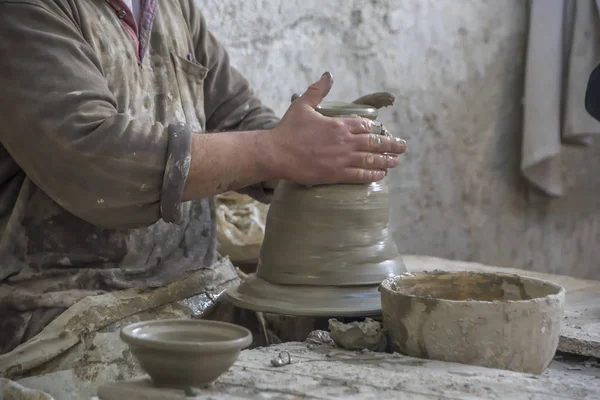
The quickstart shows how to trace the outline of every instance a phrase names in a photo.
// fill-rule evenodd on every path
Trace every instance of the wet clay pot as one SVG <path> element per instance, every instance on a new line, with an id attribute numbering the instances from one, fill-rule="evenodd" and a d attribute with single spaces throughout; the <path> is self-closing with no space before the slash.
<path id="1" fill-rule="evenodd" d="M 143 370 L 147 372 L 156 387 L 162 387 L 182 389 L 207 387 L 232 366 L 239 356 L 241 351 L 252 343 L 252 334 L 248 329 L 234 324 L 207 320 L 155 320 L 131 324 L 123 328 L 120 333 L 121 339 L 129 345 L 131 351 Z"/>
<path id="2" fill-rule="evenodd" d="M 552 360 L 557 349 L 564 309 L 565 289 L 556 284 L 538 279 L 506 274 L 496 274 L 469 272 L 425 272 L 414 274 L 407 274 L 387 279 L 380 286 L 384 329 L 388 332 L 392 350 L 409 356 L 538 374 L 544 371 Z"/>
<path id="3" fill-rule="evenodd" d="M 284 181 L 277 187 L 267 216 L 265 236 L 260 253 L 256 276 L 273 284 L 288 285 L 344 286 L 353 285 L 378 285 L 386 278 L 405 271 L 404 266 L 388 227 L 389 213 L 389 202 L 387 185 L 383 182 L 360 185 L 331 185 L 308 187 Z"/>
<path id="4" fill-rule="evenodd" d="M 389 195 L 385 181 L 368 184 L 351 184 L 321 185 L 309 187 L 286 181 L 280 182 L 276 189 L 267 215 L 264 240 L 262 245 L 256 274 L 250 275 L 240 286 L 228 292 L 229 299 L 239 307 L 268 312 L 295 315 L 330 316 L 353 316 L 376 315 L 381 313 L 380 296 L 376 288 L 385 278 L 403 273 L 406 269 L 389 230 Z M 350 103 L 324 103 L 316 109 L 325 116 L 336 117 L 355 115 L 376 119 L 377 107 Z"/>

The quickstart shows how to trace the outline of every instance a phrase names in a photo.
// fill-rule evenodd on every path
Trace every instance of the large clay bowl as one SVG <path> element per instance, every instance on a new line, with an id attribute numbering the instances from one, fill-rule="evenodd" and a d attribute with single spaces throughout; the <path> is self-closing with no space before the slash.
<path id="1" fill-rule="evenodd" d="M 393 350 L 410 356 L 539 374 L 550 364 L 557 348 L 564 309 L 565 289 L 548 281 L 514 275 L 467 272 L 424 272 L 413 274 L 406 274 L 384 280 L 380 287 L 384 328 L 388 333 Z"/>
<path id="2" fill-rule="evenodd" d="M 222 322 L 203 320 L 157 320 L 135 323 L 122 328 L 120 333 L 121 339 L 129 345 L 133 355 L 138 361 L 142 369 L 147 372 L 156 387 L 188 388 L 201 388 L 209 385 L 232 366 L 239 356 L 241 350 L 252 343 L 252 333 L 245 328 L 237 325 Z"/>
<path id="3" fill-rule="evenodd" d="M 407 272 L 388 227 L 389 217 L 388 189 L 386 183 L 321 185 L 309 187 L 282 180 L 276 189 L 267 215 L 264 240 L 261 249 L 256 276 L 273 284 L 328 286 L 379 285 L 383 279 Z"/>

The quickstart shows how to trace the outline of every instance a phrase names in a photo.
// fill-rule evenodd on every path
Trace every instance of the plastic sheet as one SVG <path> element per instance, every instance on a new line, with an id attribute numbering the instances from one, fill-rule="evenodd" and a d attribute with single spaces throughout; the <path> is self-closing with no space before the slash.
<path id="1" fill-rule="evenodd" d="M 215 201 L 216 208 L 218 252 L 222 255 L 227 256 L 235 263 L 254 263 L 258 261 L 259 253 L 264 237 L 266 217 L 269 206 L 259 202 L 246 195 L 235 192 L 227 192 L 216 196 Z"/>
<path id="2" fill-rule="evenodd" d="M 177 318 L 204 318 L 214 311 L 214 307 L 226 290 L 239 284 L 239 279 L 235 270 L 229 259 L 224 258 L 208 268 L 192 272 L 166 286 L 153 289 L 131 289 L 87 297 L 72 306 L 54 320 L 36 336 L 10 352 L 0 356 L 0 376 L 10 379 L 16 379 L 29 376 L 31 371 L 48 373 L 53 370 L 44 370 L 44 366 L 53 367 L 49 361 L 61 356 L 68 362 L 60 366 L 62 370 L 74 367 L 69 363 L 84 359 L 85 353 L 89 351 L 85 345 L 96 332 L 117 332 L 124 325 L 142 320 Z"/>

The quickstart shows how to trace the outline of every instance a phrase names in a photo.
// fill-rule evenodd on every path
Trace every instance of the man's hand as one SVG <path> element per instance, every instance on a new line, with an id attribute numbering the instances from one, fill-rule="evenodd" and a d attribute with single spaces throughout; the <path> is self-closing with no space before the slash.
<path id="1" fill-rule="evenodd" d="M 298 183 L 308 185 L 338 183 L 366 183 L 378 181 L 384 178 L 388 169 L 397 167 L 399 163 L 398 156 L 406 151 L 406 142 L 401 139 L 380 135 L 381 127 L 370 120 L 363 118 L 328 118 L 314 110 L 328 94 L 333 84 L 333 79 L 330 73 L 324 73 L 320 80 L 311 85 L 304 94 L 293 102 L 277 127 L 272 130 L 275 159 L 275 169 L 282 178 Z"/>
<path id="2" fill-rule="evenodd" d="M 182 199 L 186 201 L 210 196 L 230 190 L 237 190 L 262 182 L 284 179 L 301 184 L 310 185 L 342 183 L 368 183 L 383 180 L 388 169 L 398 166 L 399 162 L 398 156 L 406 151 L 406 141 L 381 134 L 383 127 L 365 118 L 328 118 L 314 110 L 329 92 L 333 83 L 332 75 L 325 73 L 320 80 L 309 87 L 305 93 L 293 102 L 279 124 L 273 130 L 238 132 L 227 132 L 192 135 L 191 164 Z"/>

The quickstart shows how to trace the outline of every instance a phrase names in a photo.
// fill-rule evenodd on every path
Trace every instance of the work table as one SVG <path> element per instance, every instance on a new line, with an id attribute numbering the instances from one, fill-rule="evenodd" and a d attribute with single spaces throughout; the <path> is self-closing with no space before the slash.
<path id="1" fill-rule="evenodd" d="M 276 399 L 329 399 L 333 398 L 354 399 L 450 400 L 481 399 L 529 399 L 533 400 L 584 399 L 600 399 L 600 366 L 570 364 L 556 360 L 541 376 L 413 358 L 396 354 L 344 351 L 325 346 L 319 348 L 309 349 L 305 343 L 292 342 L 244 351 L 232 369 L 225 373 L 211 389 L 200 391 L 197 397 L 185 397 L 182 391 L 162 392 L 160 397 L 152 396 L 157 390 L 138 391 L 140 387 L 149 387 L 143 384 L 116 385 L 115 399 L 143 400 Z M 269 361 L 282 352 L 287 352 L 292 358 L 292 364 L 274 368 Z M 128 386 L 131 390 L 121 391 Z"/>
<path id="2" fill-rule="evenodd" d="M 186 397 L 182 391 L 170 395 L 138 397 L 150 400 L 190 399 L 289 399 L 298 398 L 321 399 L 339 398 L 350 399 L 377 399 L 396 398 L 405 400 L 456 399 L 600 399 L 600 367 L 595 359 L 588 357 L 600 355 L 600 309 L 600 282 L 450 260 L 424 256 L 404 256 L 409 271 L 434 270 L 467 270 L 515 273 L 550 280 L 563 285 L 567 290 L 564 328 L 559 350 L 580 354 L 579 358 L 559 355 L 542 375 L 535 375 L 413 358 L 395 354 L 346 351 L 325 346 L 311 348 L 305 343 L 292 342 L 244 351 L 234 366 L 218 380 L 211 389 L 200 391 L 196 397 Z M 123 379 L 143 379 L 140 371 L 125 358 L 127 347 L 118 337 L 118 332 L 94 332 L 84 339 L 95 350 L 85 353 L 84 367 L 63 369 L 21 379 L 17 383 L 29 388 L 42 390 L 54 397 L 30 397 L 41 400 L 72 400 L 89 399 L 96 395 L 98 386 Z M 282 352 L 288 352 L 293 360 L 292 364 L 274 368 L 270 361 Z M 135 396 L 120 392 L 118 399 L 136 400 Z"/>

